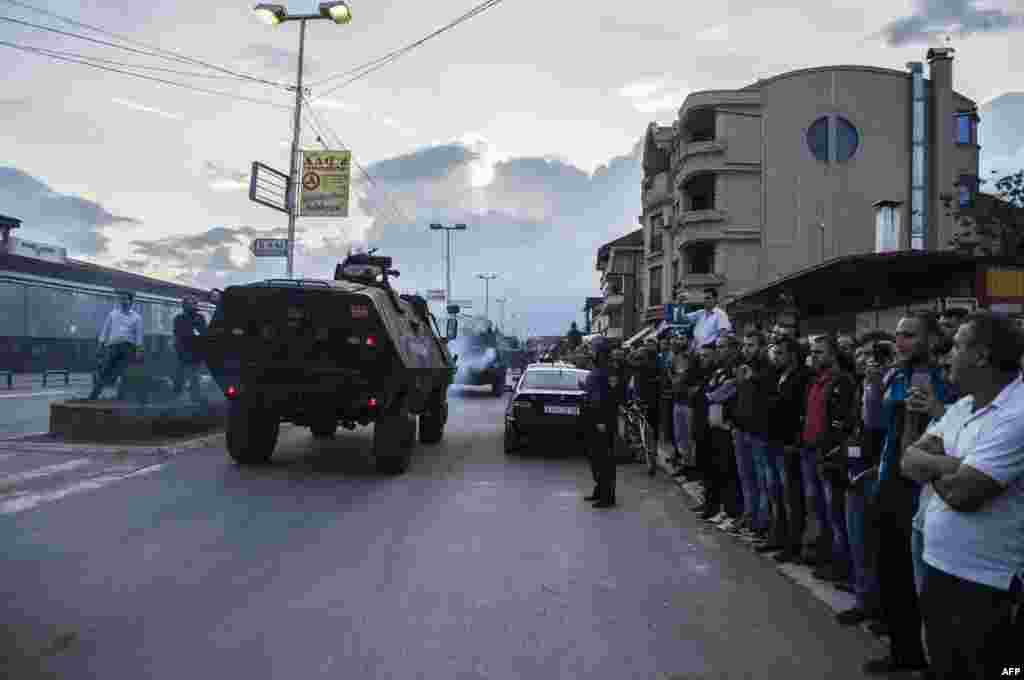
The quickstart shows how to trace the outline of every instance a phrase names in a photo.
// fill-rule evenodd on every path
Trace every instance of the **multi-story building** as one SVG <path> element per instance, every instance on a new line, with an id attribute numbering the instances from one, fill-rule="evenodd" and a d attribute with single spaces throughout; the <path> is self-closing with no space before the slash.
<path id="1" fill-rule="evenodd" d="M 644 231 L 639 229 L 601 246 L 598 252 L 596 269 L 601 272 L 601 286 L 603 301 L 593 320 L 592 332 L 601 334 L 610 339 L 622 340 L 633 335 L 642 326 L 641 313 L 643 306 L 643 290 L 639 279 L 644 269 L 642 265 L 645 250 Z"/>
<path id="2" fill-rule="evenodd" d="M 953 89 L 952 48 L 928 49 L 929 77 L 925 79 L 923 64 L 914 61 L 901 70 L 862 66 L 830 66 L 792 71 L 761 80 L 741 89 L 693 92 L 686 98 L 672 127 L 649 125 L 644 148 L 642 201 L 648 321 L 659 316 L 658 304 L 697 298 L 706 286 L 716 287 L 727 302 L 796 272 L 843 256 L 899 250 L 947 250 L 956 230 L 947 204 L 951 200 L 967 206 L 976 197 L 978 182 L 977 105 Z M 665 291 L 673 291 L 675 300 L 666 299 Z"/>

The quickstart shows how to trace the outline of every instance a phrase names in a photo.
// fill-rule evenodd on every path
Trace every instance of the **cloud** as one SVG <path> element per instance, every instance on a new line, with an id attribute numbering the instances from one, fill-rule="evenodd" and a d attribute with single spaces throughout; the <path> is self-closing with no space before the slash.
<path id="1" fill-rule="evenodd" d="M 294 77 L 297 71 L 298 51 L 277 47 L 268 43 L 255 43 L 250 45 L 238 55 L 238 59 L 249 65 L 257 65 L 276 74 L 287 74 Z M 313 77 L 322 70 L 318 61 L 309 57 L 308 53 L 304 57 L 304 77 Z"/>
<path id="2" fill-rule="evenodd" d="M 676 110 L 682 103 L 689 91 L 674 84 L 671 76 L 667 75 L 659 78 L 640 79 L 626 85 L 619 89 L 619 95 L 630 100 L 634 109 L 642 113 L 655 113 Z"/>
<path id="3" fill-rule="evenodd" d="M 183 120 L 184 116 L 181 114 L 166 112 L 156 108 L 147 106 L 134 102 L 117 98 L 110 100 L 115 103 L 137 111 L 152 113 L 162 117 L 174 120 Z"/>
<path id="4" fill-rule="evenodd" d="M 219 162 L 207 160 L 203 165 L 203 173 L 211 189 L 219 192 L 242 191 L 249 191 L 250 173 L 238 170 L 234 170 Z"/>
<path id="5" fill-rule="evenodd" d="M 664 88 L 666 84 L 666 78 L 658 78 L 660 79 L 642 80 L 635 81 L 624 86 L 619 91 L 620 96 L 633 99 L 650 97 Z"/>
<path id="6" fill-rule="evenodd" d="M 926 44 L 953 34 L 960 38 L 983 33 L 999 33 L 1024 28 L 1024 15 L 1007 11 L 1001 8 L 983 6 L 975 0 L 916 0 L 917 9 L 914 13 L 889 21 L 873 38 L 881 38 L 890 46 L 896 47 L 913 44 Z"/>
<path id="7" fill-rule="evenodd" d="M 678 41 L 684 38 L 681 34 L 666 28 L 662 25 L 626 22 L 621 21 L 611 16 L 602 16 L 599 21 L 600 30 L 607 33 L 623 35 L 636 39 L 655 41 Z"/>
<path id="8" fill-rule="evenodd" d="M 394 130 L 405 137 L 412 137 L 418 134 L 416 130 L 406 125 L 394 117 L 371 110 L 367 110 L 363 107 L 350 101 L 327 98 L 313 101 L 314 108 L 336 111 L 351 115 L 358 115 L 369 119 L 380 125 Z"/>
<path id="9" fill-rule="evenodd" d="M 4 213 L 22 220 L 22 227 L 14 234 L 30 240 L 38 240 L 68 248 L 71 254 L 96 255 L 105 253 L 111 238 L 103 232 L 123 226 L 135 226 L 142 223 L 136 219 L 114 215 L 97 202 L 79 197 L 55 192 L 44 182 L 18 169 L 11 167 L 0 167 L 0 205 L 4 206 Z"/>

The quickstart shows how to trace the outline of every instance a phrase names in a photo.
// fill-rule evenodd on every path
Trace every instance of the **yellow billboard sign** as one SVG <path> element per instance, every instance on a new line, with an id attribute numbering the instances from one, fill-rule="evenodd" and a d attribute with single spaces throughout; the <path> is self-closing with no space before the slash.
<path id="1" fill-rule="evenodd" d="M 299 212 L 301 217 L 348 217 L 349 193 L 351 170 L 351 151 L 327 151 L 303 151 Z"/>

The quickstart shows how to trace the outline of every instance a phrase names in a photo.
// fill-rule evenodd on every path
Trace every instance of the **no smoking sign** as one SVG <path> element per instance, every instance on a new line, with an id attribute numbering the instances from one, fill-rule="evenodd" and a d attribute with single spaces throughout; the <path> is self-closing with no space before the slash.
<path id="1" fill-rule="evenodd" d="M 320 178 L 318 174 L 312 171 L 304 174 L 303 183 L 304 188 L 308 191 L 313 191 L 320 187 Z"/>

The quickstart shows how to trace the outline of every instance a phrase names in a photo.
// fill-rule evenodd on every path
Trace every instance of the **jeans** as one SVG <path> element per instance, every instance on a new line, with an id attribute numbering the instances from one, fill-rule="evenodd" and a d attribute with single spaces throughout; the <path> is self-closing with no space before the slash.
<path id="1" fill-rule="evenodd" d="M 692 463 L 692 453 L 693 449 L 690 439 L 690 417 L 689 408 L 684 402 L 675 402 L 673 405 L 673 425 L 674 445 L 681 455 L 686 463 Z"/>
<path id="2" fill-rule="evenodd" d="M 763 457 L 764 442 L 750 433 L 738 430 L 734 432 L 735 442 L 735 456 L 739 480 L 743 496 L 743 514 L 752 524 L 755 529 L 767 528 L 767 497 L 763 509 L 755 457 L 754 449 L 760 447 L 763 452 L 758 456 Z"/>
<path id="3" fill-rule="evenodd" d="M 878 586 L 875 559 L 877 544 L 874 534 L 874 522 L 870 514 L 873 510 L 868 495 L 860 490 L 851 488 L 846 490 L 846 523 L 848 534 L 848 540 L 853 570 L 854 589 L 858 607 L 867 611 L 874 611 L 878 609 Z"/>
<path id="4" fill-rule="evenodd" d="M 924 540 L 923 531 L 918 529 L 912 529 L 911 536 L 911 552 L 913 564 L 915 586 L 919 597 L 922 595 L 926 570 L 923 558 Z"/>
<path id="5" fill-rule="evenodd" d="M 832 561 L 838 565 L 850 565 L 850 551 L 846 521 L 845 494 L 845 489 L 835 485 L 828 480 L 824 480 L 822 486 L 824 491 L 829 524 L 832 536 Z"/>
<path id="6" fill-rule="evenodd" d="M 831 529 L 826 498 L 825 485 L 817 469 L 818 453 L 817 449 L 809 447 L 801 450 L 801 465 L 805 500 L 806 506 L 817 523 L 819 528 L 818 535 L 818 543 L 819 550 L 815 557 L 816 561 L 822 562 L 828 556 L 820 553 L 830 547 L 832 542 Z"/>
<path id="7" fill-rule="evenodd" d="M 766 530 L 770 529 L 772 516 L 771 505 L 773 496 L 769 488 L 769 464 L 768 442 L 763 436 L 756 434 L 748 434 L 748 438 L 752 443 L 751 449 L 757 487 L 757 512 L 755 516 L 755 528 Z"/>
<path id="8" fill-rule="evenodd" d="M 115 384 L 120 378 L 123 383 L 119 386 L 118 395 L 119 400 L 124 396 L 124 374 L 132 357 L 136 350 L 136 346 L 128 342 L 120 342 L 106 347 L 96 372 L 93 389 L 90 395 L 90 399 L 95 399 L 99 397 L 104 387 Z"/>
<path id="9" fill-rule="evenodd" d="M 774 443 L 766 443 L 764 450 L 765 454 L 765 487 L 766 495 L 769 500 L 771 515 L 771 534 L 769 539 L 774 543 L 789 547 L 790 525 L 786 499 L 788 482 L 786 478 L 785 463 L 783 447 Z"/>

